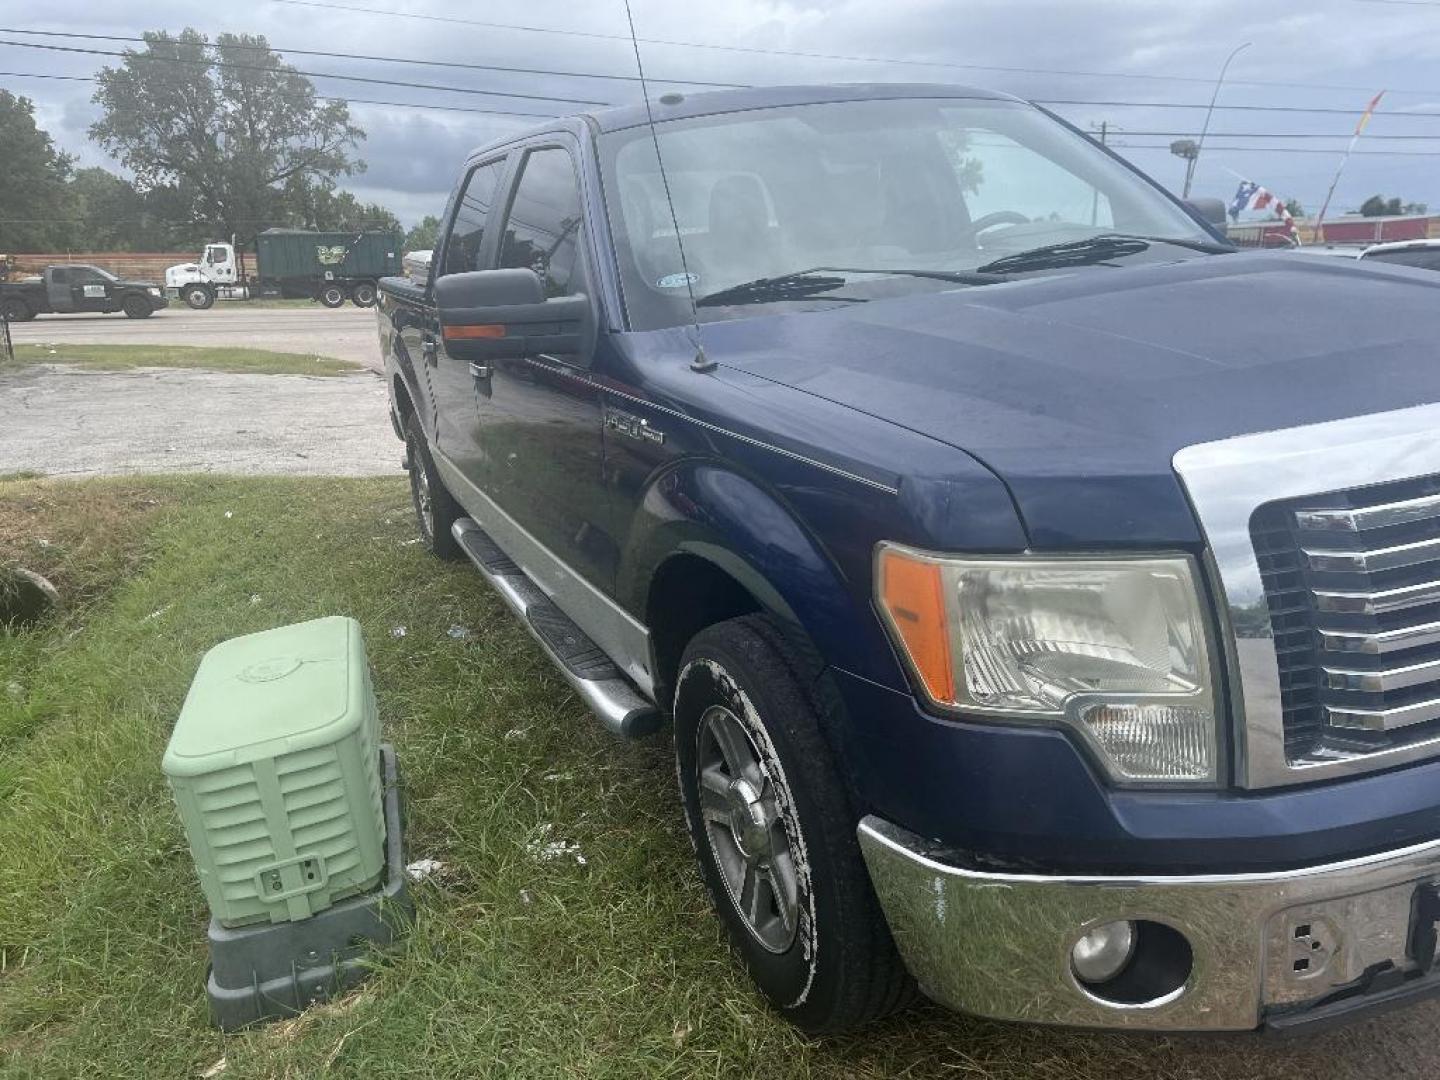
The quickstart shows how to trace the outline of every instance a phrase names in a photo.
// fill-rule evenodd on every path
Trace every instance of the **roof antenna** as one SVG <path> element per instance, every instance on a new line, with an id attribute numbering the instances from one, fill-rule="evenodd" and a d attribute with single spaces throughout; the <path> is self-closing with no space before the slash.
<path id="1" fill-rule="evenodd" d="M 692 319 L 692 342 L 695 348 L 695 354 L 690 364 L 691 370 L 702 373 L 714 370 L 717 364 L 707 356 L 702 343 L 692 276 L 689 272 L 676 212 L 659 142 L 629 0 L 624 0 L 625 8 L 650 130 L 680 258 Z"/>

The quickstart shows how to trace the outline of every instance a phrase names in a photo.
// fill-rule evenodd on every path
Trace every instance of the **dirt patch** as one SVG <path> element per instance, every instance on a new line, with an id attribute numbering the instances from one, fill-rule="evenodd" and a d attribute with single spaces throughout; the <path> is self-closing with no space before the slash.
<path id="1" fill-rule="evenodd" d="M 369 374 L 337 378 L 151 369 L 116 372 L 94 372 L 58 366 L 37 366 L 0 375 L 0 401 L 4 402 L 6 422 L 0 426 L 0 474 L 31 471 L 52 475 L 80 475 L 192 472 L 285 475 L 374 475 L 399 472 L 402 452 L 390 426 L 384 381 Z"/>

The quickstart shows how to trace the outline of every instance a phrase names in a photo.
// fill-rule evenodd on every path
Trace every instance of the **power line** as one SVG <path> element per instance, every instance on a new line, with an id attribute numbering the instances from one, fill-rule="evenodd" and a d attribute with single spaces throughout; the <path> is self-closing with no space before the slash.
<path id="1" fill-rule="evenodd" d="M 344 53 L 266 45 L 236 43 L 223 46 L 228 49 L 423 66 L 549 76 L 578 77 L 635 83 L 639 78 L 633 75 L 544 69 L 376 55 Z M 0 34 L 12 34 L 92 40 L 150 43 L 150 39 L 144 37 L 4 28 L 0 26 Z M 646 78 L 649 82 L 718 88 L 746 88 L 746 84 L 683 79 Z M 206 41 L 205 47 L 219 49 L 219 44 Z M 175 42 L 179 39 L 169 39 L 164 43 Z"/>
<path id="2" fill-rule="evenodd" d="M 1243 132 L 1211 132 L 1210 138 L 1245 138 L 1314 139 L 1347 140 L 1353 136 L 1350 132 L 1332 134 L 1307 132 L 1297 133 L 1272 132 L 1268 133 Z M 1389 140 L 1440 140 L 1440 133 L 1435 134 L 1366 134 L 1363 139 L 1366 143 Z M 1194 136 L 1192 132 L 1154 131 L 1132 130 L 1127 129 L 1125 134 L 1142 137 L 1165 137 L 1178 138 Z"/>
<path id="3" fill-rule="evenodd" d="M 1048 105 L 1173 109 L 1208 109 L 1208 103 L 1071 99 L 1032 99 L 1035 104 Z M 1277 112 L 1309 114 L 1341 115 L 1356 118 L 1364 111 L 1360 108 L 1339 108 L 1263 105 L 1226 105 L 1218 104 L 1214 106 L 1216 111 L 1257 112 Z M 1388 117 L 1440 119 L 1440 112 L 1434 113 L 1386 111 L 1377 110 L 1375 115 Z"/>
<path id="4" fill-rule="evenodd" d="M 351 97 L 316 95 L 317 100 L 376 106 L 458 112 L 472 114 L 541 119 L 553 119 L 557 114 L 526 111 L 519 111 L 409 102 L 399 102 Z M 92 76 L 74 76 L 27 72 L 16 72 L 0 71 L 0 77 L 18 77 L 95 83 L 99 80 Z"/>
<path id="5" fill-rule="evenodd" d="M 508 97 L 539 101 L 555 101 L 573 104 L 606 106 L 614 103 L 602 100 L 480 89 L 309 71 L 286 67 L 283 73 L 376 85 L 393 86 L 413 89 L 460 93 L 493 97 Z M 188 64 L 225 69 L 273 72 L 281 69 L 259 65 L 238 64 L 230 62 L 204 59 L 194 60 L 182 57 L 161 56 L 149 53 L 125 52 L 0 39 L 0 45 L 49 51 L 128 58 L 149 61 Z M 165 44 L 187 44 L 171 40 Z"/>
<path id="6" fill-rule="evenodd" d="M 1343 152 L 1341 148 L 1285 147 L 1273 146 L 1213 146 L 1206 149 L 1218 152 L 1264 152 L 1282 155 L 1289 154 L 1318 154 L 1335 155 Z M 1382 156 L 1425 157 L 1440 157 L 1440 151 L 1374 150 L 1372 151 L 1355 151 L 1351 157 Z M 1112 142 L 1108 145 L 1114 149 L 1146 149 L 1169 150 L 1169 145 L 1162 143 L 1146 144 Z"/>
<path id="7" fill-rule="evenodd" d="M 1189 76 L 994 65 L 873 55 L 826 53 L 668 39 L 637 38 L 640 43 L 738 53 L 842 61 L 1025 74 L 1193 83 L 1209 86 L 1215 82 L 1213 76 Z M 534 33 L 629 42 L 628 35 L 489 21 L 333 3 L 322 0 L 271 0 L 276 3 L 344 12 Z M 1237 79 L 1229 79 L 1226 84 L 1279 88 L 1310 89 L 1373 93 L 1374 88 L 1348 85 Z M 1391 94 L 1440 94 L 1440 89 L 1390 89 Z M 1398 0 L 1375 0 L 1379 2 L 1402 2 Z"/>

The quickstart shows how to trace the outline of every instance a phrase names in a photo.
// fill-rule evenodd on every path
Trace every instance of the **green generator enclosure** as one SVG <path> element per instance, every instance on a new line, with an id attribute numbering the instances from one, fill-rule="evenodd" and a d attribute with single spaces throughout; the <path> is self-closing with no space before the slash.
<path id="1" fill-rule="evenodd" d="M 322 232 L 276 228 L 259 232 L 255 240 L 256 272 L 262 283 L 296 280 L 374 279 L 401 273 L 402 238 L 393 232 Z"/>
<path id="2" fill-rule="evenodd" d="M 329 617 L 231 639 L 212 648 L 202 659 L 165 752 L 162 767 L 172 788 L 211 913 L 224 927 L 300 920 L 380 884 L 386 859 L 378 713 L 359 625 L 351 618 Z"/>

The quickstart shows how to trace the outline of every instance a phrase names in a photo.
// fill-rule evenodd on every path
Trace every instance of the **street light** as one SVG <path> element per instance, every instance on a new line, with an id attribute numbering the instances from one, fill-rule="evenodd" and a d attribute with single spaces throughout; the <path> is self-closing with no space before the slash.
<path id="1" fill-rule="evenodd" d="M 1239 53 L 1254 43 L 1246 42 L 1233 49 L 1223 64 L 1212 95 L 1198 142 L 1194 149 L 1193 157 L 1189 158 L 1182 198 L 1189 198 L 1195 168 L 1203 148 L 1213 112 L 1229 66 Z"/>

